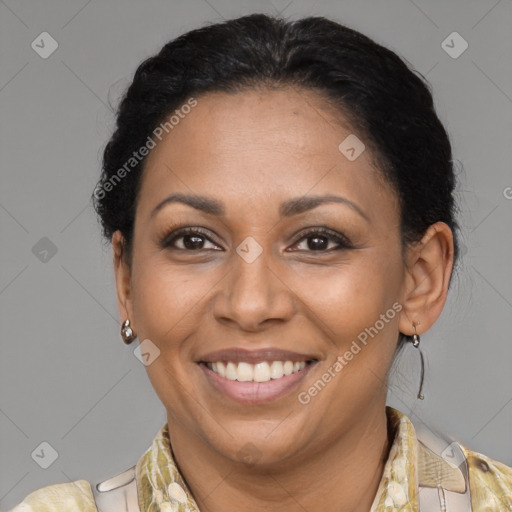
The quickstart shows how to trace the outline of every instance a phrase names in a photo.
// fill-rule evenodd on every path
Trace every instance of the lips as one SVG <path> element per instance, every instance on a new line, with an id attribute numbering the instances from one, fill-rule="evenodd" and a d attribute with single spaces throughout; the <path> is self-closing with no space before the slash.
<path id="1" fill-rule="evenodd" d="M 251 350 L 239 348 L 231 348 L 212 352 L 202 356 L 196 361 L 213 389 L 236 401 L 247 404 L 253 404 L 267 402 L 281 398 L 292 391 L 318 361 L 319 356 L 312 354 L 307 354 L 270 348 Z"/>
<path id="2" fill-rule="evenodd" d="M 229 348 L 208 353 L 198 358 L 197 362 L 210 363 L 222 362 L 226 363 L 230 362 L 237 363 L 243 362 L 251 364 L 255 364 L 266 361 L 268 362 L 279 361 L 304 362 L 318 359 L 318 356 L 314 354 L 306 354 L 271 348 L 267 348 L 255 350 L 251 350 L 240 348 Z"/>

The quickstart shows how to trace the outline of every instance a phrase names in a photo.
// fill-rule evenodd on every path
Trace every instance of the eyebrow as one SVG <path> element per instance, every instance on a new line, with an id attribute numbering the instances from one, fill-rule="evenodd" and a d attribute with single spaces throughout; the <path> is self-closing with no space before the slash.
<path id="1" fill-rule="evenodd" d="M 361 208 L 355 203 L 345 197 L 332 195 L 323 195 L 321 196 L 305 196 L 284 201 L 280 206 L 279 211 L 279 215 L 285 218 L 300 214 L 327 203 L 338 203 L 346 205 L 356 212 L 367 221 L 370 222 L 369 218 Z M 206 196 L 196 195 L 189 195 L 178 193 L 174 193 L 163 200 L 152 210 L 151 218 L 166 205 L 172 203 L 181 203 L 187 205 L 205 213 L 217 216 L 224 216 L 226 211 L 223 203 L 217 200 Z"/>

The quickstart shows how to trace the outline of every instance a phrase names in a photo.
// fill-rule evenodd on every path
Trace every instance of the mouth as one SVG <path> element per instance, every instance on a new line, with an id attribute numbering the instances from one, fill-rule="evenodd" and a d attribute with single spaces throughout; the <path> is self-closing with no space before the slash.
<path id="1" fill-rule="evenodd" d="M 309 372 L 320 361 L 314 358 L 309 360 L 293 361 L 289 359 L 277 360 L 265 360 L 253 363 L 245 361 L 199 361 L 198 364 L 209 384 L 214 390 L 237 402 L 245 404 L 254 404 L 271 402 L 290 394 L 303 380 Z"/>
<path id="2" fill-rule="evenodd" d="M 216 362 L 203 362 L 210 370 L 224 378 L 231 381 L 246 382 L 265 382 L 282 378 L 301 371 L 305 369 L 306 365 L 310 364 L 316 361 L 312 359 L 307 361 L 298 361 L 294 362 L 289 360 L 281 361 L 264 361 L 254 364 L 246 362 L 224 362 L 220 361 Z"/>

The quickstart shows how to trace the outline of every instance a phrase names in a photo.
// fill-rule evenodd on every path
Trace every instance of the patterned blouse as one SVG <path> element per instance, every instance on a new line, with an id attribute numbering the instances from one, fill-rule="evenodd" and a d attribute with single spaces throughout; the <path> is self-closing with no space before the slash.
<path id="1" fill-rule="evenodd" d="M 444 491 L 457 489 L 460 483 L 452 466 L 444 464 L 418 441 L 414 426 L 404 414 L 388 406 L 386 410 L 388 417 L 396 427 L 396 433 L 373 504 L 369 512 L 419 512 L 421 500 L 419 494 L 425 489 Z M 199 512 L 199 508 L 174 461 L 170 445 L 167 422 L 158 431 L 151 445 L 136 463 L 135 470 L 138 501 L 141 512 Z M 512 468 L 460 445 L 467 460 L 469 479 L 470 500 L 473 512 L 512 512 Z M 70 483 L 55 484 L 36 490 L 29 495 L 10 512 L 98 512 L 89 481 L 78 480 Z M 425 507 L 425 512 L 431 511 Z"/>

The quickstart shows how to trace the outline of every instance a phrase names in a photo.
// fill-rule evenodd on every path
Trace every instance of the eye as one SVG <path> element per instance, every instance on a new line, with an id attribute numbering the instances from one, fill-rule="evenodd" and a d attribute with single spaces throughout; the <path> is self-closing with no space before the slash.
<path id="1" fill-rule="evenodd" d="M 330 252 L 343 249 L 349 249 L 353 247 L 347 238 L 343 235 L 325 228 L 314 228 L 302 234 L 301 238 L 298 239 L 298 242 L 305 240 L 306 252 L 321 252 L 325 251 Z M 335 248 L 329 248 L 329 242 L 335 242 Z"/>
<path id="2" fill-rule="evenodd" d="M 161 242 L 161 246 L 164 248 L 193 251 L 208 249 L 206 246 L 204 248 L 205 240 L 213 244 L 207 234 L 201 230 L 196 228 L 183 228 L 174 231 L 167 235 Z M 176 246 L 177 240 L 182 240 L 181 247 Z"/>
<path id="3" fill-rule="evenodd" d="M 341 234 L 326 228 L 317 227 L 302 233 L 299 239 L 295 242 L 294 247 L 300 242 L 305 239 L 306 252 L 330 252 L 343 249 L 349 249 L 353 247 L 347 238 Z M 192 251 L 207 250 L 204 244 L 211 243 L 215 250 L 221 250 L 217 244 L 212 241 L 210 236 L 203 230 L 196 228 L 187 227 L 172 231 L 172 232 L 164 237 L 160 244 L 162 248 L 167 248 L 181 250 Z M 329 248 L 329 242 L 335 242 L 335 248 Z M 181 243 L 177 244 L 178 240 Z"/>

